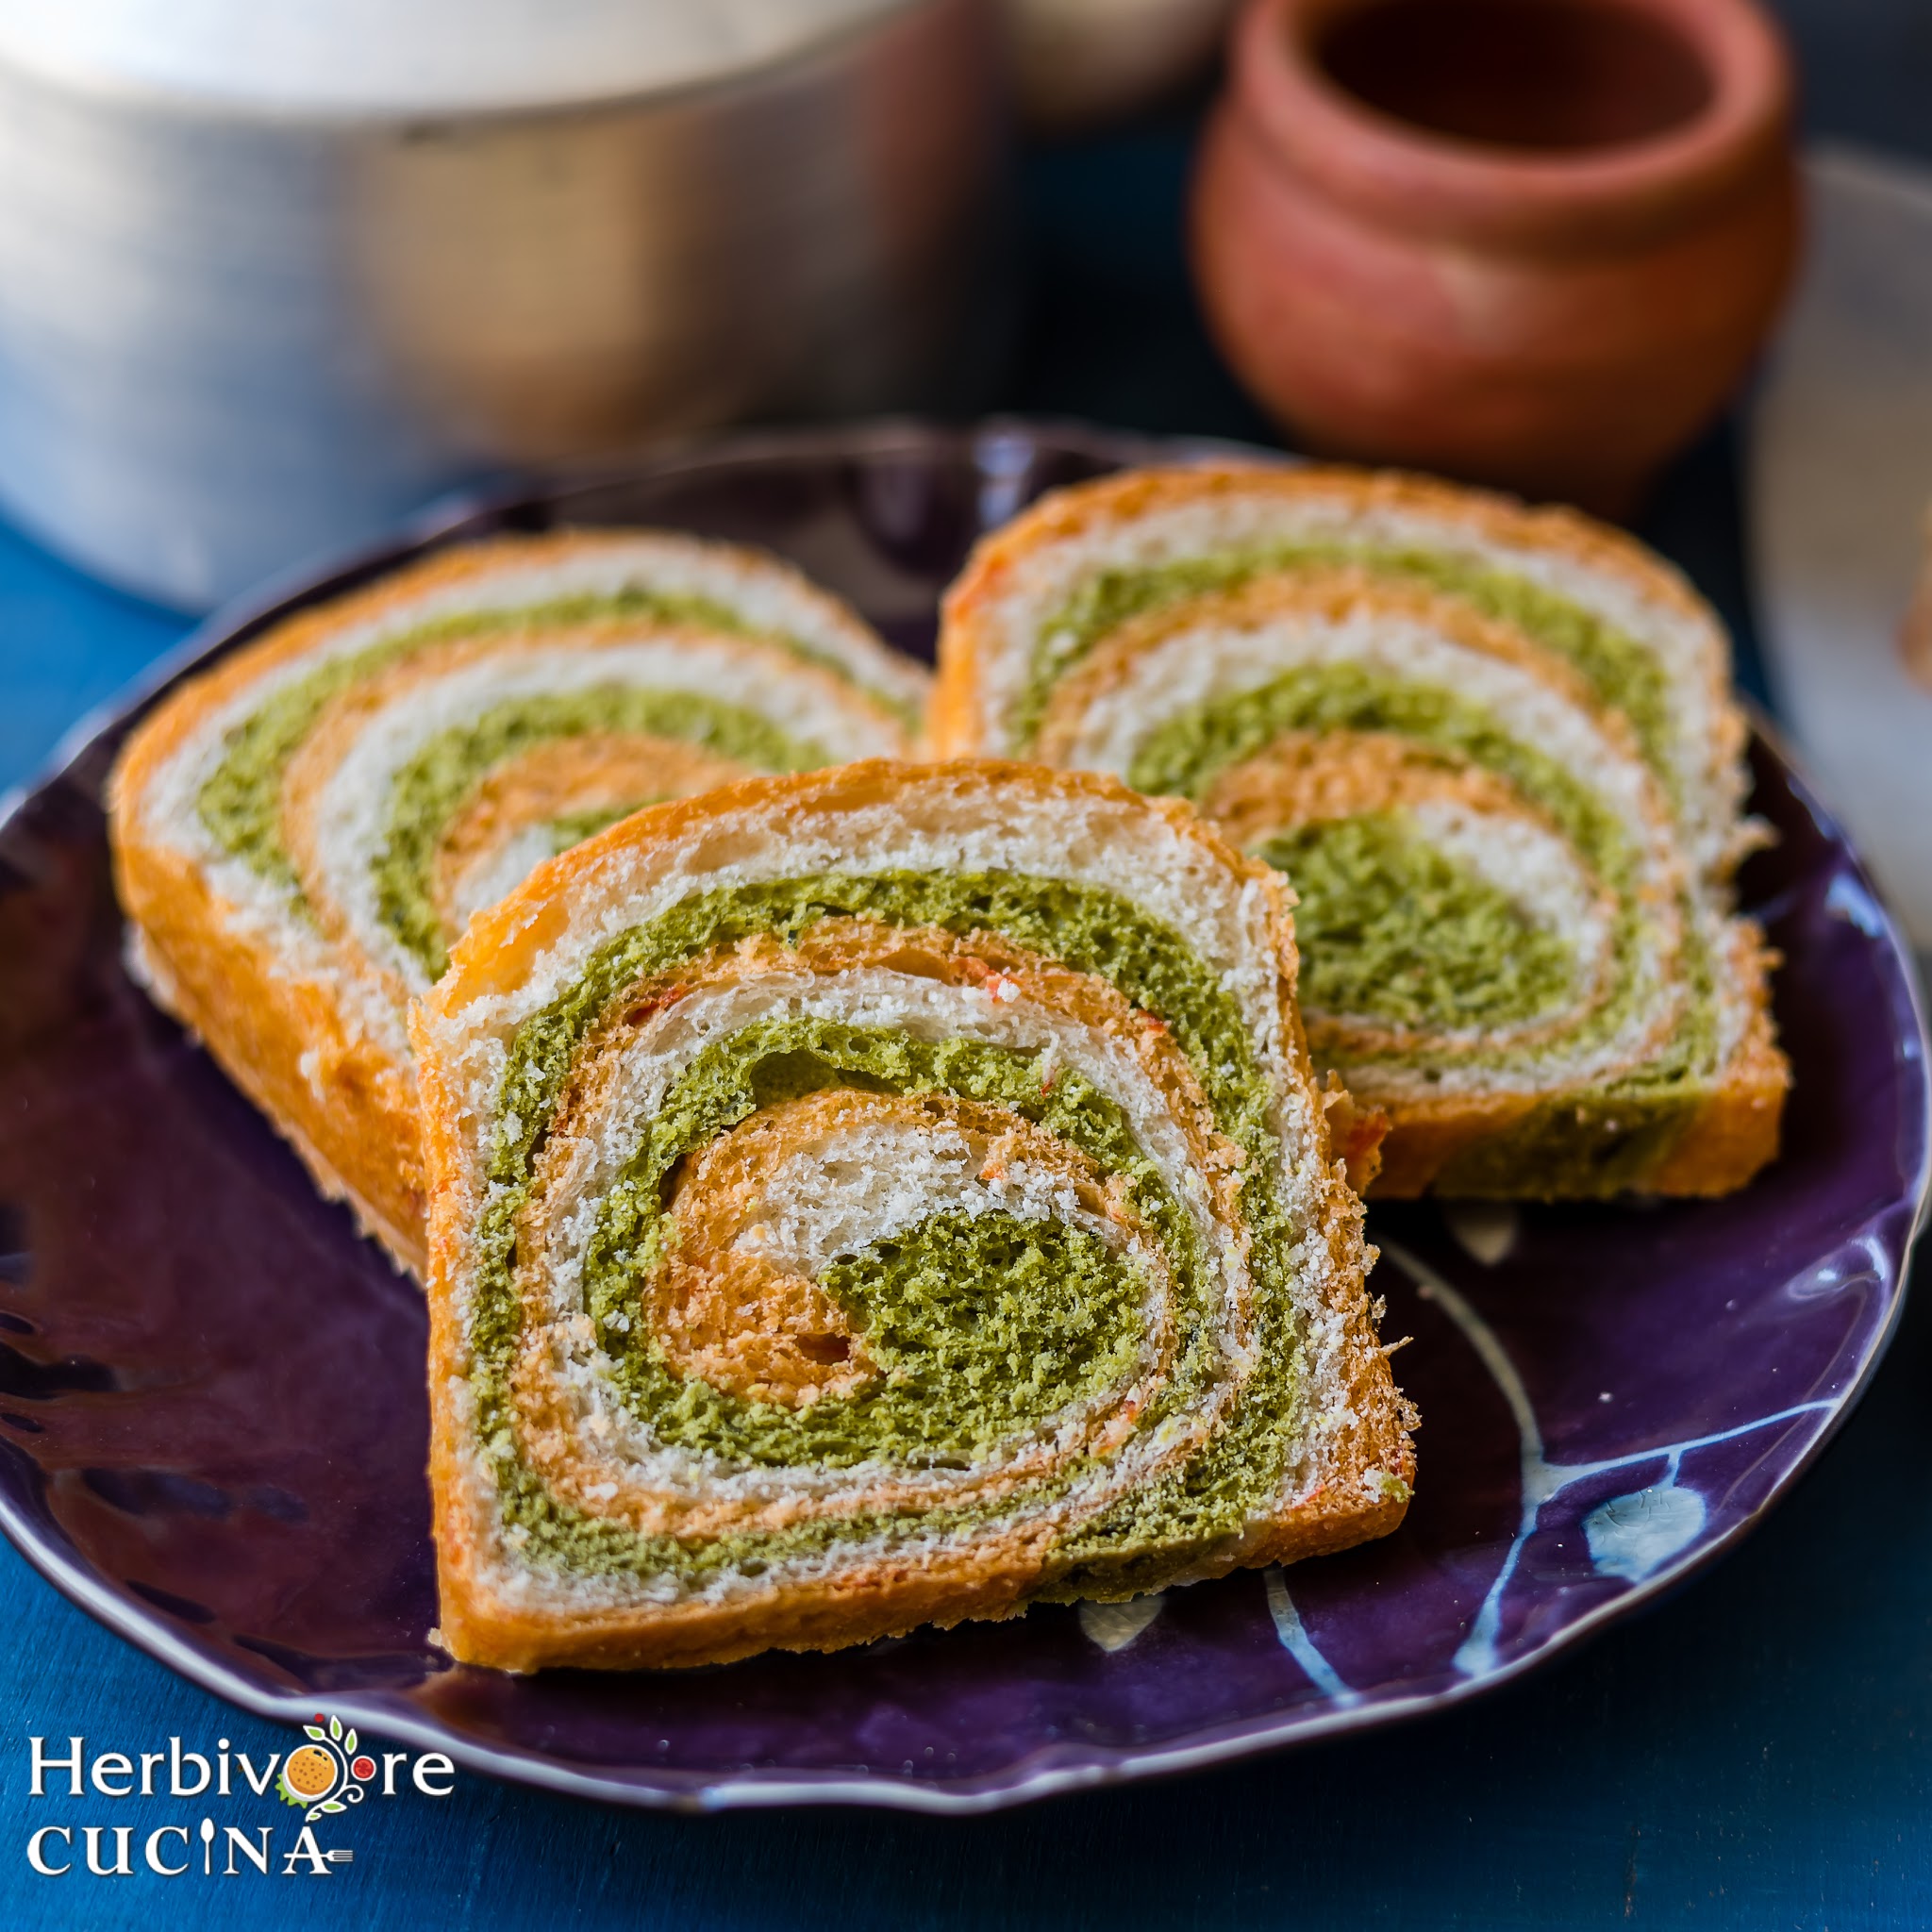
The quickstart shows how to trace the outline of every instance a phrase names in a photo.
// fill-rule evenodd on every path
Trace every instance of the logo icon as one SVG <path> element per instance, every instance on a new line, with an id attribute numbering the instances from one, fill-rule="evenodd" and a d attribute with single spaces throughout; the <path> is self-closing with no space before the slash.
<path id="1" fill-rule="evenodd" d="M 311 1741 L 289 1754 L 275 1787 L 284 1804 L 304 1809 L 304 1823 L 311 1823 L 321 1815 L 340 1813 L 364 1798 L 364 1785 L 376 1774 L 375 1760 L 358 1752 L 358 1735 L 353 1728 L 345 1729 L 339 1720 L 317 1712 L 314 1722 L 302 1727 Z"/>

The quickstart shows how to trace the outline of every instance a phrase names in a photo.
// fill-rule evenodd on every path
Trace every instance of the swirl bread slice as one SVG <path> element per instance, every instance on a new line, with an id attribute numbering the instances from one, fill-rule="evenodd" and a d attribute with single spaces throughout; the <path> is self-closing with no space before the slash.
<path id="1" fill-rule="evenodd" d="M 435 979 L 470 914 L 511 887 L 539 859 L 639 805 L 760 771 L 791 770 L 911 750 L 925 675 L 889 650 L 845 608 L 774 558 L 668 533 L 588 531 L 497 539 L 441 553 L 353 594 L 296 615 L 173 692 L 129 740 L 110 785 L 111 835 L 133 964 L 161 1004 L 192 1027 L 300 1154 L 325 1193 L 344 1197 L 402 1266 L 421 1273 L 425 1199 L 406 1005 Z"/>
<path id="2" fill-rule="evenodd" d="M 1035 1599 L 1108 1598 L 1353 1544 L 1393 1528 L 1410 1493 L 1412 1421 L 1374 1338 L 1360 1221 L 1295 1017 L 1293 941 L 1279 883 L 1181 804 L 1147 801 L 1109 779 L 1006 764 L 869 762 L 790 778 L 756 779 L 641 812 L 545 864 L 469 928 L 443 980 L 411 1008 L 429 1155 L 432 1455 L 442 1641 L 459 1659 L 506 1668 L 699 1664 L 777 1647 L 824 1650 L 933 1623 L 1008 1616 Z"/>
<path id="3" fill-rule="evenodd" d="M 1728 1192 L 1774 1158 L 1789 1073 L 1769 1022 L 1769 958 L 1756 926 L 1733 915 L 1731 875 L 1752 835 L 1741 822 L 1743 721 L 1729 694 L 1724 633 L 1681 578 L 1629 541 L 1576 517 L 1409 478 L 1329 470 L 1224 468 L 1129 473 L 1054 494 L 982 544 L 947 597 L 933 734 L 941 752 L 1003 752 L 1116 774 L 1144 790 L 1187 796 L 1222 820 L 1241 845 L 1287 871 L 1300 898 L 1307 1021 L 1316 1061 L 1391 1117 L 1377 1192 L 1543 1197 Z"/>

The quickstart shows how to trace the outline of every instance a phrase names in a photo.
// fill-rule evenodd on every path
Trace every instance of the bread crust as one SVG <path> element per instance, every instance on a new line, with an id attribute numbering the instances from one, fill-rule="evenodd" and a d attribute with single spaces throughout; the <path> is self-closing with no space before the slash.
<path id="1" fill-rule="evenodd" d="M 1045 1545 L 1026 1529 L 968 1547 L 963 1560 L 914 1567 L 906 1560 L 858 1565 L 830 1582 L 785 1586 L 754 1602 L 630 1605 L 571 1615 L 521 1604 L 491 1578 L 496 1524 L 492 1502 L 471 1459 L 464 1418 L 469 1355 L 460 1310 L 479 1176 L 466 1096 L 451 1069 L 465 1008 L 515 989 L 570 927 L 572 908 L 594 903 L 591 882 L 625 852 L 679 841 L 718 821 L 753 812 L 775 829 L 799 818 L 894 803 L 911 789 L 999 790 L 1020 806 L 1098 800 L 1154 814 L 1263 896 L 1291 1078 L 1307 1093 L 1318 1126 L 1324 1242 L 1331 1257 L 1329 1306 L 1341 1322 L 1348 1398 L 1360 1422 L 1329 1480 L 1241 1539 L 1203 1551 L 1189 1578 L 1338 1549 L 1390 1532 L 1402 1520 L 1414 1474 L 1413 1410 L 1395 1389 L 1362 1285 L 1365 1261 L 1360 1209 L 1334 1150 L 1294 1004 L 1296 958 L 1286 890 L 1272 870 L 1234 851 L 1209 824 L 1179 800 L 1144 800 L 1109 777 L 988 759 L 929 766 L 873 760 L 788 778 L 751 778 L 706 794 L 652 807 L 539 867 L 514 894 L 473 922 L 441 982 L 411 1007 L 411 1033 L 421 1068 L 424 1128 L 432 1200 L 429 1229 L 431 1462 L 444 1646 L 462 1660 L 522 1672 L 558 1663 L 605 1668 L 719 1663 L 772 1648 L 823 1651 L 937 1624 L 1014 1615 L 1050 1581 Z"/>
<path id="2" fill-rule="evenodd" d="M 325 1198 L 346 1200 L 365 1232 L 376 1238 L 397 1266 L 420 1277 L 426 1257 L 423 1233 L 426 1208 L 414 1072 L 350 1024 L 335 983 L 291 968 L 275 948 L 237 929 L 231 906 L 211 890 L 201 869 L 174 849 L 141 836 L 138 817 L 122 809 L 121 787 L 133 782 L 123 766 L 115 774 L 111 795 L 112 855 L 117 891 L 142 946 L 143 978 L 157 1002 L 192 1032 L 301 1158 Z"/>

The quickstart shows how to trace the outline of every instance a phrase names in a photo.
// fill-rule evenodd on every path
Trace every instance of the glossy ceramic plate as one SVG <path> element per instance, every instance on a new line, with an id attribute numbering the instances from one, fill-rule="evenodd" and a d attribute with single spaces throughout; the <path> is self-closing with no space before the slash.
<path id="1" fill-rule="evenodd" d="M 117 743 L 143 700 L 98 725 L 0 831 L 0 1514 L 29 1559 L 82 1607 L 192 1679 L 258 1712 L 296 1721 L 319 1707 L 496 1774 L 629 1803 L 708 1807 L 835 1800 L 959 1811 L 1213 1760 L 1427 1710 L 1513 1676 L 1668 1588 L 1741 1536 L 1817 1454 L 1871 1376 L 1893 1324 L 1927 1171 L 1924 1037 L 1901 944 L 1839 831 L 1773 748 L 1756 746 L 1757 807 L 1781 837 L 1747 872 L 1745 893 L 1785 955 L 1776 1008 L 1798 1075 L 1784 1158 L 1749 1191 L 1720 1203 L 1449 1212 L 1428 1204 L 1374 1214 L 1402 1382 L 1423 1407 L 1419 1495 L 1400 1535 L 1340 1557 L 1177 1590 L 1122 1607 L 1037 1608 L 1021 1621 L 679 1674 L 512 1677 L 454 1666 L 426 1641 L 434 1618 L 420 1295 L 325 1202 L 250 1106 L 124 975 L 99 797 Z M 441 516 L 393 548 L 205 635 L 192 655 L 217 655 L 292 607 L 333 593 L 419 550 L 493 529 L 575 522 L 658 522 L 768 544 L 846 594 L 900 643 L 929 650 L 937 594 L 975 536 L 1044 489 L 1147 452 L 1087 434 L 998 425 L 975 434 L 891 429 L 751 444 Z"/>

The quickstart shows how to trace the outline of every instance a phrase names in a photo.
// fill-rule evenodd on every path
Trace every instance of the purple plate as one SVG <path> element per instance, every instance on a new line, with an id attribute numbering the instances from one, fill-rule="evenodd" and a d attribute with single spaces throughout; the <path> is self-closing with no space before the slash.
<path id="1" fill-rule="evenodd" d="M 420 1296 L 325 1203 L 246 1101 L 124 976 L 99 795 L 118 741 L 145 698 L 103 724 L 0 825 L 0 1517 L 27 1557 L 85 1609 L 192 1680 L 260 1714 L 299 1721 L 319 1707 L 503 1776 L 626 1803 L 699 1807 L 835 1800 L 957 1812 L 1212 1760 L 1422 1712 L 1497 1684 L 1659 1594 L 1740 1538 L 1816 1456 L 1869 1379 L 1892 1328 L 1927 1174 L 1926 1049 L 1906 953 L 1840 831 L 1773 747 L 1755 746 L 1756 807 L 1781 837 L 1747 872 L 1746 893 L 1784 955 L 1776 1010 L 1798 1075 L 1783 1158 L 1748 1191 L 1719 1203 L 1448 1212 L 1427 1204 L 1374 1212 L 1391 1335 L 1413 1335 L 1397 1366 L 1424 1412 L 1419 1495 L 1399 1535 L 1346 1556 L 1174 1591 L 1127 1607 L 1036 1609 L 1019 1622 L 678 1674 L 513 1677 L 453 1666 L 425 1638 L 435 1620 Z M 1076 432 L 998 425 L 974 434 L 900 427 L 758 441 L 435 515 L 397 545 L 203 635 L 169 675 L 418 551 L 485 531 L 572 522 L 658 522 L 768 544 L 843 592 L 901 643 L 929 650 L 937 594 L 974 538 L 1045 488 L 1148 454 L 1148 446 Z"/>

